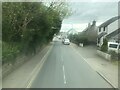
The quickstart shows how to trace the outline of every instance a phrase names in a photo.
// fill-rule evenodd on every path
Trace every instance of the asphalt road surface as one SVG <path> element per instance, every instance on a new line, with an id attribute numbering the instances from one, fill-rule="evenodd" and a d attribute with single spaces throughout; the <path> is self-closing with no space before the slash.
<path id="1" fill-rule="evenodd" d="M 55 41 L 52 49 L 49 55 L 42 68 L 39 72 L 36 77 L 33 81 L 31 87 L 32 88 L 111 88 L 111 86 L 95 71 L 89 66 L 79 54 L 79 53 L 72 48 L 71 45 L 64 45 L 59 41 L 56 42 Z"/>

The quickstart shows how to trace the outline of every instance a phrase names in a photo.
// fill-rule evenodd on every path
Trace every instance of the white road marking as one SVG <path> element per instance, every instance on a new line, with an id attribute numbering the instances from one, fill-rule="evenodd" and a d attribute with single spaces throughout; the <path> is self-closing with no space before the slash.
<path id="1" fill-rule="evenodd" d="M 64 64 L 63 66 L 63 74 L 64 80 L 64 84 L 66 84 L 66 78 L 65 73 Z"/>
<path id="2" fill-rule="evenodd" d="M 80 55 L 80 54 L 76 49 L 71 46 L 71 47 L 82 59 L 88 64 L 89 64 L 84 57 Z"/>
<path id="3" fill-rule="evenodd" d="M 91 68 L 95 71 L 96 71 L 95 68 L 94 68 L 89 64 L 91 63 L 87 63 L 89 62 L 82 56 L 81 55 L 79 52 L 80 51 L 78 51 L 73 47 L 72 46 L 70 47 L 74 50 L 72 51 L 76 51 L 74 52 L 79 55 Z"/>
<path id="4" fill-rule="evenodd" d="M 30 75 L 30 80 L 29 80 L 27 85 L 26 88 L 30 88 L 31 87 L 33 82 L 41 69 L 43 65 L 46 60 L 46 59 L 48 56 L 53 47 L 54 46 L 50 47 L 46 54 L 45 54 L 41 60 L 36 66 Z"/>
<path id="5" fill-rule="evenodd" d="M 87 61 L 84 57 L 80 55 L 79 51 L 77 51 L 72 45 L 71 47 L 76 53 L 77 54 L 89 65 L 92 69 L 96 72 L 103 78 L 107 81 L 108 85 L 109 83 L 114 89 L 115 87 L 115 86 L 111 84 L 111 82 L 103 76 L 100 72 L 95 70 Z"/>
<path id="6" fill-rule="evenodd" d="M 63 72 L 64 84 L 68 83 L 66 81 L 65 71 L 64 64 L 64 63 L 62 55 L 62 52 L 61 54 L 61 59 L 63 67 Z M 60 49 L 61 50 L 62 50 L 61 46 Z"/>

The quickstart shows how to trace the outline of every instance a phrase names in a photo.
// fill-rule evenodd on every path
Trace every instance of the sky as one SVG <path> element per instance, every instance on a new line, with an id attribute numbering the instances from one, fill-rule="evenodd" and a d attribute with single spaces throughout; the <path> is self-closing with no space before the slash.
<path id="1" fill-rule="evenodd" d="M 118 15 L 118 1 L 120 0 L 114 0 L 114 3 L 113 0 L 108 0 L 107 1 L 108 1 L 110 2 L 103 2 L 106 0 L 103 1 L 93 0 L 89 1 L 85 1 L 83 2 L 79 0 L 79 1 L 77 0 L 76 2 L 74 1 L 68 2 L 69 5 L 69 9 L 70 7 L 73 13 L 72 15 L 67 18 L 64 19 L 62 25 L 61 31 L 67 31 L 71 29 L 72 28 L 73 28 L 78 31 L 80 32 L 84 30 L 88 25 L 88 23 L 92 23 L 93 19 L 94 20 L 98 23 L 95 24 L 98 26 L 107 20 L 113 17 Z"/>

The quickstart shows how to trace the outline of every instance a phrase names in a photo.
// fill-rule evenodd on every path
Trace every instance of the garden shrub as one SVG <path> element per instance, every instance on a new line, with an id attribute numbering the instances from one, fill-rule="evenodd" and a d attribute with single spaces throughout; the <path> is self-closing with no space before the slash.
<path id="1" fill-rule="evenodd" d="M 106 52 L 108 51 L 108 42 L 106 38 L 104 38 L 103 41 L 103 43 L 101 47 L 101 51 Z"/>

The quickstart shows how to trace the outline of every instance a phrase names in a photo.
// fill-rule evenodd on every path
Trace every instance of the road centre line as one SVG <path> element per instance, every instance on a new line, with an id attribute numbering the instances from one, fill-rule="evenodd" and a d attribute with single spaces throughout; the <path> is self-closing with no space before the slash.
<path id="1" fill-rule="evenodd" d="M 63 68 L 63 72 L 64 84 L 66 84 L 66 79 L 65 72 L 64 63 L 62 55 L 62 52 L 61 55 L 60 54 L 62 63 Z M 61 48 L 60 46 L 60 50 L 63 50 Z"/>
<path id="2" fill-rule="evenodd" d="M 66 84 L 66 78 L 65 73 L 64 64 L 63 66 L 63 74 L 64 80 L 64 84 Z"/>

